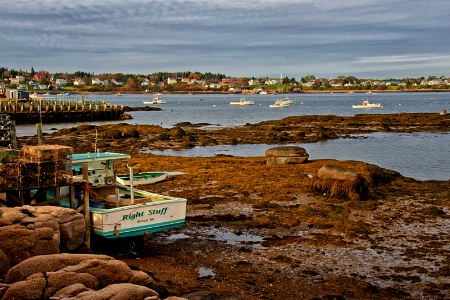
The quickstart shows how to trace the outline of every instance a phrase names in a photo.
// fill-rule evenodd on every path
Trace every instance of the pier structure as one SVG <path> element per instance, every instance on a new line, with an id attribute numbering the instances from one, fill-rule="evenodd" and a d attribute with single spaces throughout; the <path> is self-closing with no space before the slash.
<path id="1" fill-rule="evenodd" d="M 17 124 L 52 123 L 71 122 L 95 121 L 118 120 L 123 119 L 124 109 L 124 105 L 112 105 L 104 101 L 79 99 L 54 99 L 37 98 L 33 99 L 6 99 L 0 100 L 0 114 L 8 114 L 13 121 Z"/>

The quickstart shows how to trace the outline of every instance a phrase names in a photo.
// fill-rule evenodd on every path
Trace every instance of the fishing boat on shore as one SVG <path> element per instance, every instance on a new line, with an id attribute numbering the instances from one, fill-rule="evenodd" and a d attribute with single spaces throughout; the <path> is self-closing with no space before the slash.
<path id="1" fill-rule="evenodd" d="M 363 104 L 358 105 L 354 105 L 351 107 L 356 108 L 382 108 L 382 107 L 381 103 L 371 103 L 367 100 L 365 100 L 361 103 Z"/>
<path id="2" fill-rule="evenodd" d="M 4 149 L 0 151 L 2 162 L 8 161 L 7 165 L 2 163 L 2 173 L 8 180 L 0 180 L 0 192 L 5 192 L 5 199 L 0 199 L 0 203 L 10 206 L 25 205 L 57 205 L 74 209 L 84 214 L 92 232 L 96 235 L 107 239 L 141 237 L 146 233 L 153 233 L 178 227 L 184 225 L 186 212 L 186 199 L 159 194 L 134 188 L 133 183 L 128 186 L 115 181 L 115 163 L 123 163 L 129 159 L 130 155 L 121 153 L 101 152 L 73 154 L 73 148 L 59 145 L 41 145 L 39 146 L 26 146 L 21 150 Z M 133 174 L 131 166 L 129 174 Z"/>
<path id="3" fill-rule="evenodd" d="M 242 98 L 238 101 L 230 102 L 230 105 L 233 106 L 241 106 L 254 105 L 254 101 L 246 100 L 244 97 Z"/>
<path id="4" fill-rule="evenodd" d="M 83 164 L 87 164 L 88 185 L 84 184 L 79 185 L 81 189 L 87 189 L 94 199 L 90 200 L 90 211 L 92 231 L 96 234 L 108 239 L 115 238 L 138 236 L 148 233 L 153 233 L 181 226 L 185 223 L 186 205 L 186 199 L 182 198 L 167 196 L 146 191 L 135 189 L 132 181 L 129 187 L 115 180 L 114 162 L 126 160 L 131 157 L 127 154 L 104 152 L 73 154 L 71 159 L 74 176 L 74 183 L 87 182 L 83 173 Z M 132 174 L 132 167 L 129 172 Z"/>
<path id="5" fill-rule="evenodd" d="M 128 186 L 132 184 L 135 186 L 139 185 L 150 184 L 156 183 L 165 180 L 168 176 L 169 175 L 165 172 L 139 172 L 141 173 L 136 173 L 131 176 L 130 174 L 120 174 L 116 175 L 116 181 L 121 184 L 124 185 Z"/>

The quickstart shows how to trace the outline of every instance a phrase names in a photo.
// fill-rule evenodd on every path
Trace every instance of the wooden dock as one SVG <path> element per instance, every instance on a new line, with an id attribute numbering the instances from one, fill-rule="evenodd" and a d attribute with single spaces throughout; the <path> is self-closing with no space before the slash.
<path id="1" fill-rule="evenodd" d="M 14 119 L 16 124 L 53 123 L 72 122 L 96 121 L 119 120 L 123 119 L 124 109 L 124 105 L 112 105 L 104 101 L 90 100 L 56 99 L 40 99 L 20 100 L 9 99 L 0 101 L 0 114 L 8 114 L 13 121 Z"/>

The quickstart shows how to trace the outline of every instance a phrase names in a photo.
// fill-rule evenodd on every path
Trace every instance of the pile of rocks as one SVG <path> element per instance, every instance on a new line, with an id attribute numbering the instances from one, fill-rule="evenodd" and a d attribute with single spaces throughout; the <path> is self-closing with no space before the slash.
<path id="1" fill-rule="evenodd" d="M 0 207 L 0 300 L 19 299 L 134 299 L 156 300 L 160 299 L 158 293 L 148 287 L 154 283 L 153 279 L 145 272 L 133 270 L 123 262 L 106 255 L 66 253 L 60 251 L 91 251 L 84 244 L 83 240 L 86 232 L 84 216 L 71 209 L 51 206 L 43 207 L 24 206 L 13 208 Z M 185 299 L 176 297 L 169 297 L 168 299 Z"/>

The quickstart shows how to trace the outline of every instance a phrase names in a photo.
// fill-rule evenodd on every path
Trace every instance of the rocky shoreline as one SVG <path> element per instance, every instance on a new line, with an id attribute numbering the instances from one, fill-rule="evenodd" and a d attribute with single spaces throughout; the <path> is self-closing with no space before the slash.
<path id="1" fill-rule="evenodd" d="M 450 210 L 450 181 L 419 181 L 404 177 L 394 171 L 356 161 L 314 160 L 299 164 L 268 165 L 265 157 L 238 157 L 224 156 L 207 158 L 158 156 L 142 153 L 145 149 L 168 149 L 221 144 L 259 143 L 264 144 L 303 143 L 338 138 L 352 138 L 351 134 L 381 131 L 402 132 L 436 131 L 448 132 L 450 128 L 450 115 L 430 114 L 357 115 L 353 117 L 321 116 L 293 117 L 247 125 L 237 128 L 218 128 L 204 124 L 183 124 L 167 130 L 158 126 L 124 125 L 86 126 L 60 130 L 44 137 L 45 143 L 60 144 L 74 147 L 76 152 L 94 150 L 94 143 L 104 151 L 128 152 L 132 155 L 130 162 L 136 172 L 162 170 L 183 173 L 160 183 L 143 187 L 143 189 L 188 199 L 187 217 L 185 226 L 175 230 L 145 237 L 139 256 L 129 257 L 113 251 L 115 245 L 104 245 L 93 250 L 124 262 L 132 269 L 148 274 L 153 280 L 152 288 L 162 298 L 176 296 L 191 300 L 200 299 L 443 299 L 450 297 L 450 245 L 448 221 Z M 349 168 L 361 174 L 369 184 L 369 196 L 366 200 L 343 199 L 316 193 L 311 188 L 311 178 L 325 165 L 331 164 Z M 19 145 L 36 143 L 34 137 L 19 139 Z M 126 164 L 119 166 L 119 171 L 126 172 Z"/>

